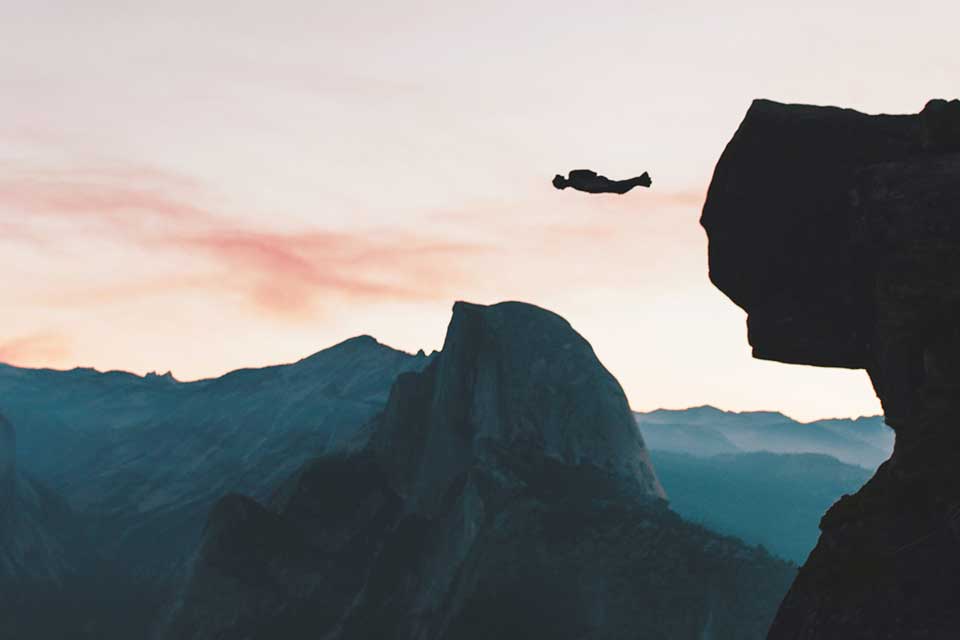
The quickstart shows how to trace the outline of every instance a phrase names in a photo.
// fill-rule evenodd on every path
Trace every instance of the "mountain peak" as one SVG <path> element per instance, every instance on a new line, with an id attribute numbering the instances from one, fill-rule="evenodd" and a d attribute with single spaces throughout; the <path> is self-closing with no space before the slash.
<path id="1" fill-rule="evenodd" d="M 407 491 L 433 501 L 471 464 L 485 464 L 501 453 L 533 459 L 548 458 L 568 465 L 593 467 L 634 480 L 653 496 L 664 497 L 619 383 L 600 363 L 589 344 L 561 316 L 528 303 L 506 302 L 488 306 L 456 302 L 442 350 L 436 360 L 419 378 L 400 379 L 395 386 L 378 434 L 380 451 L 410 451 L 420 462 L 394 455 L 391 460 Z"/>
<path id="2" fill-rule="evenodd" d="M 598 361 L 589 344 L 558 315 L 531 305 L 510 302 L 490 306 L 456 303 L 442 350 L 423 370 L 397 376 L 385 410 L 363 427 L 363 435 L 307 464 L 281 485 L 267 509 L 240 498 L 229 498 L 216 508 L 177 610 L 161 638 L 274 637 L 277 629 L 310 629 L 314 635 L 340 640 L 386 637 L 408 640 L 552 637 L 619 638 L 629 631 L 638 637 L 702 637 L 702 623 L 719 610 L 717 638 L 761 638 L 793 568 L 682 520 L 668 509 L 620 385 Z"/>
<path id="3" fill-rule="evenodd" d="M 300 363 L 313 361 L 326 358 L 332 355 L 351 354 L 358 352 L 369 351 L 402 352 L 379 342 L 376 338 L 367 334 L 364 334 L 352 337 L 316 352 L 298 361 Z"/>
<path id="4" fill-rule="evenodd" d="M 313 355 L 317 355 L 327 352 L 355 349 L 383 347 L 387 347 L 380 343 L 377 339 L 370 335 L 366 334 L 362 334 L 347 339 L 321 350 Z"/>
<path id="5" fill-rule="evenodd" d="M 178 382 L 174 377 L 171 371 L 167 371 L 166 373 L 160 374 L 155 371 L 153 371 L 148 373 L 143 377 L 147 380 L 152 380 L 168 382 Z"/>

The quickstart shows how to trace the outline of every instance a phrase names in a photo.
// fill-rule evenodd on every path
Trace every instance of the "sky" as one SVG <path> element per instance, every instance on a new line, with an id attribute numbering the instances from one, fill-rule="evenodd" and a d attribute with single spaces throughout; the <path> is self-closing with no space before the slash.
<path id="1" fill-rule="evenodd" d="M 490 303 L 514 298 L 559 312 L 589 341 L 637 410 L 710 404 L 731 410 L 776 409 L 800 419 L 877 414 L 881 411 L 865 373 L 752 361 L 742 312 L 712 286 L 707 279 L 706 236 L 697 222 L 715 162 L 754 98 L 846 106 L 873 113 L 914 113 L 930 98 L 960 95 L 960 61 L 954 41 L 960 6 L 952 2 L 809 2 L 781 7 L 753 0 L 706 2 L 411 1 L 407 2 L 179 2 L 0 0 L 0 318 L 0 361 L 22 366 L 168 372 L 183 380 L 219 375 L 234 368 L 293 361 L 360 333 L 407 351 L 439 349 L 454 300 Z M 592 168 L 615 178 L 651 172 L 654 187 L 615 197 L 553 190 L 551 176 L 576 168 Z"/>

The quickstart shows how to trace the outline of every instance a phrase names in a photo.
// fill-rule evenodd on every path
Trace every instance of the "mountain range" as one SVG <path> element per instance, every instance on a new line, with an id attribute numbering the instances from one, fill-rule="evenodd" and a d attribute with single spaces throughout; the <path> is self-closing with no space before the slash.
<path id="1" fill-rule="evenodd" d="M 661 409 L 652 412 L 635 414 L 637 422 L 651 449 L 701 456 L 764 451 L 774 453 L 818 453 L 831 456 L 843 462 L 873 470 L 890 457 L 894 443 L 894 431 L 885 425 L 882 415 L 853 419 L 828 419 L 805 423 L 798 422 L 778 412 L 761 411 L 743 412 L 724 411 L 710 406 L 702 406 L 688 409 L 672 410 Z"/>
<path id="2" fill-rule="evenodd" d="M 597 360 L 590 347 L 561 317 L 529 305 L 509 303 L 491 307 L 457 304 L 442 353 L 413 355 L 393 350 L 363 335 L 293 364 L 236 371 L 219 378 L 183 384 L 168 375 L 137 376 L 121 372 L 32 370 L 0 365 L 0 405 L 19 435 L 4 440 L 3 457 L 18 476 L 17 503 L 39 494 L 60 519 L 40 518 L 34 526 L 77 544 L 62 555 L 66 580 L 48 581 L 40 593 L 23 588 L 24 576 L 4 568 L 6 584 L 25 596 L 54 628 L 21 614 L 7 617 L 33 638 L 148 638 L 161 615 L 168 637 L 295 637 L 304 622 L 325 627 L 335 637 L 521 637 L 548 628 L 556 637 L 618 637 L 628 628 L 671 637 L 760 638 L 795 570 L 766 552 L 685 521 L 667 507 L 662 486 L 619 385 Z"/>
<path id="3" fill-rule="evenodd" d="M 3 449 L 17 460 L 20 503 L 31 495 L 34 513 L 60 510 L 36 504 L 69 505 L 73 524 L 43 529 L 61 537 L 103 541 L 79 572 L 99 593 L 86 608 L 91 637 L 141 637 L 161 603 L 171 598 L 174 581 L 187 570 L 187 562 L 199 543 L 207 512 L 220 497 L 231 492 L 243 492 L 264 500 L 276 486 L 308 460 L 351 433 L 381 409 L 398 374 L 423 368 L 431 358 L 423 353 L 412 355 L 386 347 L 367 335 L 349 340 L 292 364 L 234 371 L 219 378 L 183 383 L 171 377 L 78 369 L 61 371 L 0 366 L 0 407 L 18 433 Z M 42 567 L 46 561 L 33 554 L 30 566 Z M 18 541 L 25 537 L 22 519 Z M 44 540 L 32 533 L 27 539 Z"/>
<path id="4" fill-rule="evenodd" d="M 761 639 L 794 568 L 760 550 L 683 521 L 667 508 L 661 486 L 619 384 L 597 360 L 590 345 L 559 316 L 530 305 L 509 302 L 488 307 L 456 303 L 441 354 L 422 371 L 399 376 L 384 411 L 362 428 L 346 447 L 322 454 L 294 474 L 266 504 L 235 494 L 222 499 L 212 510 L 189 580 L 172 613 L 163 637 L 195 640 L 219 638 L 444 639 L 527 638 L 532 637 L 610 639 L 629 637 Z"/>
<path id="5" fill-rule="evenodd" d="M 839 497 L 857 492 L 869 478 L 873 470 L 892 453 L 893 433 L 880 416 L 854 419 L 833 419 L 801 424 L 778 412 L 732 412 L 705 406 L 681 410 L 660 410 L 634 415 L 650 450 L 658 473 L 670 497 L 671 507 L 686 519 L 764 547 L 779 556 L 801 564 L 817 543 L 820 517 Z"/>

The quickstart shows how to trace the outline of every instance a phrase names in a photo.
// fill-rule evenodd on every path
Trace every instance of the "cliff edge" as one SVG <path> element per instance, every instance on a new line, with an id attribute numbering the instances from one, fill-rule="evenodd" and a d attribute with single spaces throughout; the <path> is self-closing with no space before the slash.
<path id="1" fill-rule="evenodd" d="M 918 115 L 867 115 L 847 109 L 755 101 L 718 162 L 700 220 L 709 237 L 710 280 L 748 313 L 748 338 L 756 358 L 809 365 L 866 369 L 885 410 L 886 421 L 897 433 L 894 455 L 856 495 L 843 497 L 822 519 L 820 539 L 780 608 L 769 638 L 852 638 L 953 637 L 960 622 L 960 474 L 954 464 L 960 452 L 960 201 L 960 101 L 933 100 Z"/>

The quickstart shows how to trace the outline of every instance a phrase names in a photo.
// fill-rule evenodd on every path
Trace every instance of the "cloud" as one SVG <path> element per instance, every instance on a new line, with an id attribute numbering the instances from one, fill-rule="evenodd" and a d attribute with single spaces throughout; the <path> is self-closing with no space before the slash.
<path id="1" fill-rule="evenodd" d="M 45 242 L 44 236 L 22 224 L 18 224 L 0 219 L 0 242 L 15 243 L 28 243 L 32 245 L 43 245 Z"/>
<path id="2" fill-rule="evenodd" d="M 102 223 L 117 229 L 136 229 L 152 219 L 174 223 L 212 224 L 218 216 L 207 209 L 183 200 L 165 191 L 162 185 L 136 186 L 136 181 L 144 182 L 159 179 L 143 173 L 81 171 L 71 176 L 61 176 L 54 172 L 42 172 L 0 179 L 0 214 L 25 226 L 32 220 L 42 218 Z"/>
<path id="3" fill-rule="evenodd" d="M 0 181 L 0 229 L 11 242 L 41 239 L 47 252 L 78 233 L 110 241 L 127 250 L 116 253 L 137 261 L 128 271 L 120 261 L 108 279 L 41 296 L 44 304 L 75 306 L 123 303 L 140 298 L 191 292 L 216 298 L 221 305 L 239 299 L 258 311 L 289 319 L 311 320 L 345 302 L 367 304 L 389 301 L 424 302 L 455 299 L 469 293 L 494 297 L 517 290 L 544 292 L 560 287 L 597 286 L 626 275 L 637 281 L 639 271 L 669 264 L 671 271 L 701 269 L 701 263 L 678 264 L 677 252 L 684 243 L 699 250 L 704 238 L 696 223 L 704 190 L 650 191 L 624 196 L 594 196 L 556 191 L 548 185 L 515 201 L 494 200 L 409 217 L 403 227 L 281 229 L 266 216 L 255 222 L 212 198 L 197 180 L 158 168 L 139 166 L 90 165 L 66 170 L 45 168 L 3 172 L 9 176 Z M 40 223 L 57 222 L 54 232 Z"/>
<path id="4" fill-rule="evenodd" d="M 181 290 L 238 293 L 258 309 L 286 316 L 309 317 L 317 313 L 320 302 L 336 298 L 367 301 L 388 300 L 422 301 L 452 296 L 467 271 L 462 267 L 463 258 L 487 250 L 481 243 L 456 241 L 412 230 L 383 228 L 350 230 L 307 228 L 283 231 L 239 221 L 237 216 L 206 201 L 210 197 L 191 179 L 149 167 L 92 167 L 66 171 L 48 169 L 25 171 L 0 181 L 0 230 L 11 228 L 10 239 L 25 238 L 32 233 L 49 239 L 51 232 L 34 231 L 33 222 L 52 221 L 68 226 L 63 238 L 85 232 L 134 250 L 147 265 L 156 258 L 180 255 L 180 260 L 157 259 L 156 264 L 188 264 L 199 271 L 172 273 L 129 282 L 120 263 L 114 282 L 77 292 L 63 292 L 56 297 L 64 304 L 100 304 Z"/>
<path id="5" fill-rule="evenodd" d="M 58 167 L 35 166 L 27 168 L 20 162 L 0 161 L 0 167 L 7 176 L 14 176 L 21 181 L 47 185 L 55 187 L 57 183 L 71 185 L 81 184 L 92 185 L 101 184 L 108 187 L 112 185 L 137 185 L 143 188 L 175 190 L 179 192 L 191 192 L 198 194 L 202 192 L 202 183 L 193 177 L 154 166 L 143 164 L 118 165 L 106 163 L 92 163 L 86 166 Z"/>
<path id="6" fill-rule="evenodd" d="M 21 366 L 47 365 L 65 362 L 71 353 L 67 337 L 57 333 L 41 332 L 10 339 L 5 342 L 0 343 L 0 362 Z"/>
<path id="7" fill-rule="evenodd" d="M 479 244 L 424 239 L 401 230 L 358 233 L 312 231 L 299 233 L 238 230 L 221 230 L 216 232 L 181 236 L 170 240 L 183 249 L 204 254 L 227 272 L 224 286 L 249 290 L 256 304 L 262 308 L 288 315 L 310 314 L 318 297 L 332 296 L 360 301 L 397 300 L 432 300 L 452 297 L 463 275 L 459 265 L 463 258 L 485 252 L 487 248 Z"/>

